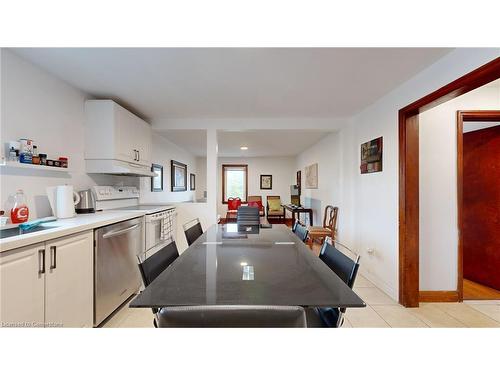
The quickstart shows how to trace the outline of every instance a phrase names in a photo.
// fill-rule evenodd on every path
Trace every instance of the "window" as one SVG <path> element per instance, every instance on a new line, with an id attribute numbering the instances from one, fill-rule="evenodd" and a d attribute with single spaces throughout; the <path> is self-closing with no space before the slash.
<path id="1" fill-rule="evenodd" d="M 235 198 L 239 197 L 242 201 L 246 203 L 247 199 L 247 172 L 248 168 L 247 165 L 222 165 L 222 197 L 223 203 L 227 203 L 228 198 Z"/>

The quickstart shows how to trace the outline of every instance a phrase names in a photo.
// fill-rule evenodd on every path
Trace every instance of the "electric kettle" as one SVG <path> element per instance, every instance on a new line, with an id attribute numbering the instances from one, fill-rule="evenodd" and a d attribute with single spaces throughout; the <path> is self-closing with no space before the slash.
<path id="1" fill-rule="evenodd" d="M 80 196 L 73 191 L 73 185 L 59 185 L 61 186 L 49 187 L 46 188 L 48 199 L 54 215 L 58 218 L 70 218 L 76 215 L 75 209 L 75 205 L 80 202 Z"/>
<path id="2" fill-rule="evenodd" d="M 78 194 L 80 199 L 79 203 L 76 204 L 76 213 L 78 214 L 93 213 L 95 212 L 96 201 L 95 203 L 95 198 L 91 189 L 86 189 L 88 190 L 79 191 Z"/>

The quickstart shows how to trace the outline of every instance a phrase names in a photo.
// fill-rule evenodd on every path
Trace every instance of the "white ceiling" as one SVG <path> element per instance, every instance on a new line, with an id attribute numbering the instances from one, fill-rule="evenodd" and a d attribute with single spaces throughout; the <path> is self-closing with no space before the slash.
<path id="1" fill-rule="evenodd" d="M 217 131 L 218 147 L 218 157 L 254 157 L 277 156 L 294 156 L 310 147 L 328 134 L 330 132 L 315 130 L 246 130 L 242 131 Z M 157 130 L 163 136 L 175 144 L 187 150 L 197 156 L 206 156 L 206 130 Z M 239 148 L 242 146 L 247 146 L 249 150 L 243 151 Z"/>
<path id="2" fill-rule="evenodd" d="M 190 117 L 345 117 L 353 115 L 446 54 L 451 49 L 439 48 L 210 48 L 21 48 L 13 51 L 78 88 L 98 98 L 113 98 L 147 119 Z"/>

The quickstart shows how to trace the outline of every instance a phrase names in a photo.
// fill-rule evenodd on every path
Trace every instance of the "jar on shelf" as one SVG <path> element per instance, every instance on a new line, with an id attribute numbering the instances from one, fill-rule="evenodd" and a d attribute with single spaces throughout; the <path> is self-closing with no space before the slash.
<path id="1" fill-rule="evenodd" d="M 60 165 L 60 167 L 64 168 L 68 168 L 68 158 L 66 157 L 59 157 Z"/>
<path id="2" fill-rule="evenodd" d="M 40 165 L 47 165 L 47 154 L 40 153 L 39 155 L 40 161 Z"/>

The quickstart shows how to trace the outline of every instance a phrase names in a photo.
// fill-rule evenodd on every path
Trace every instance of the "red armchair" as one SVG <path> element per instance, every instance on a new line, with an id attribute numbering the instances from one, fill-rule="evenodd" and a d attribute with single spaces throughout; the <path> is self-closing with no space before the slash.
<path id="1" fill-rule="evenodd" d="M 228 209 L 226 215 L 226 220 L 235 220 L 237 215 L 237 212 L 238 208 L 242 205 L 241 200 L 239 197 L 235 198 L 230 197 L 229 199 L 228 197 Z"/>

